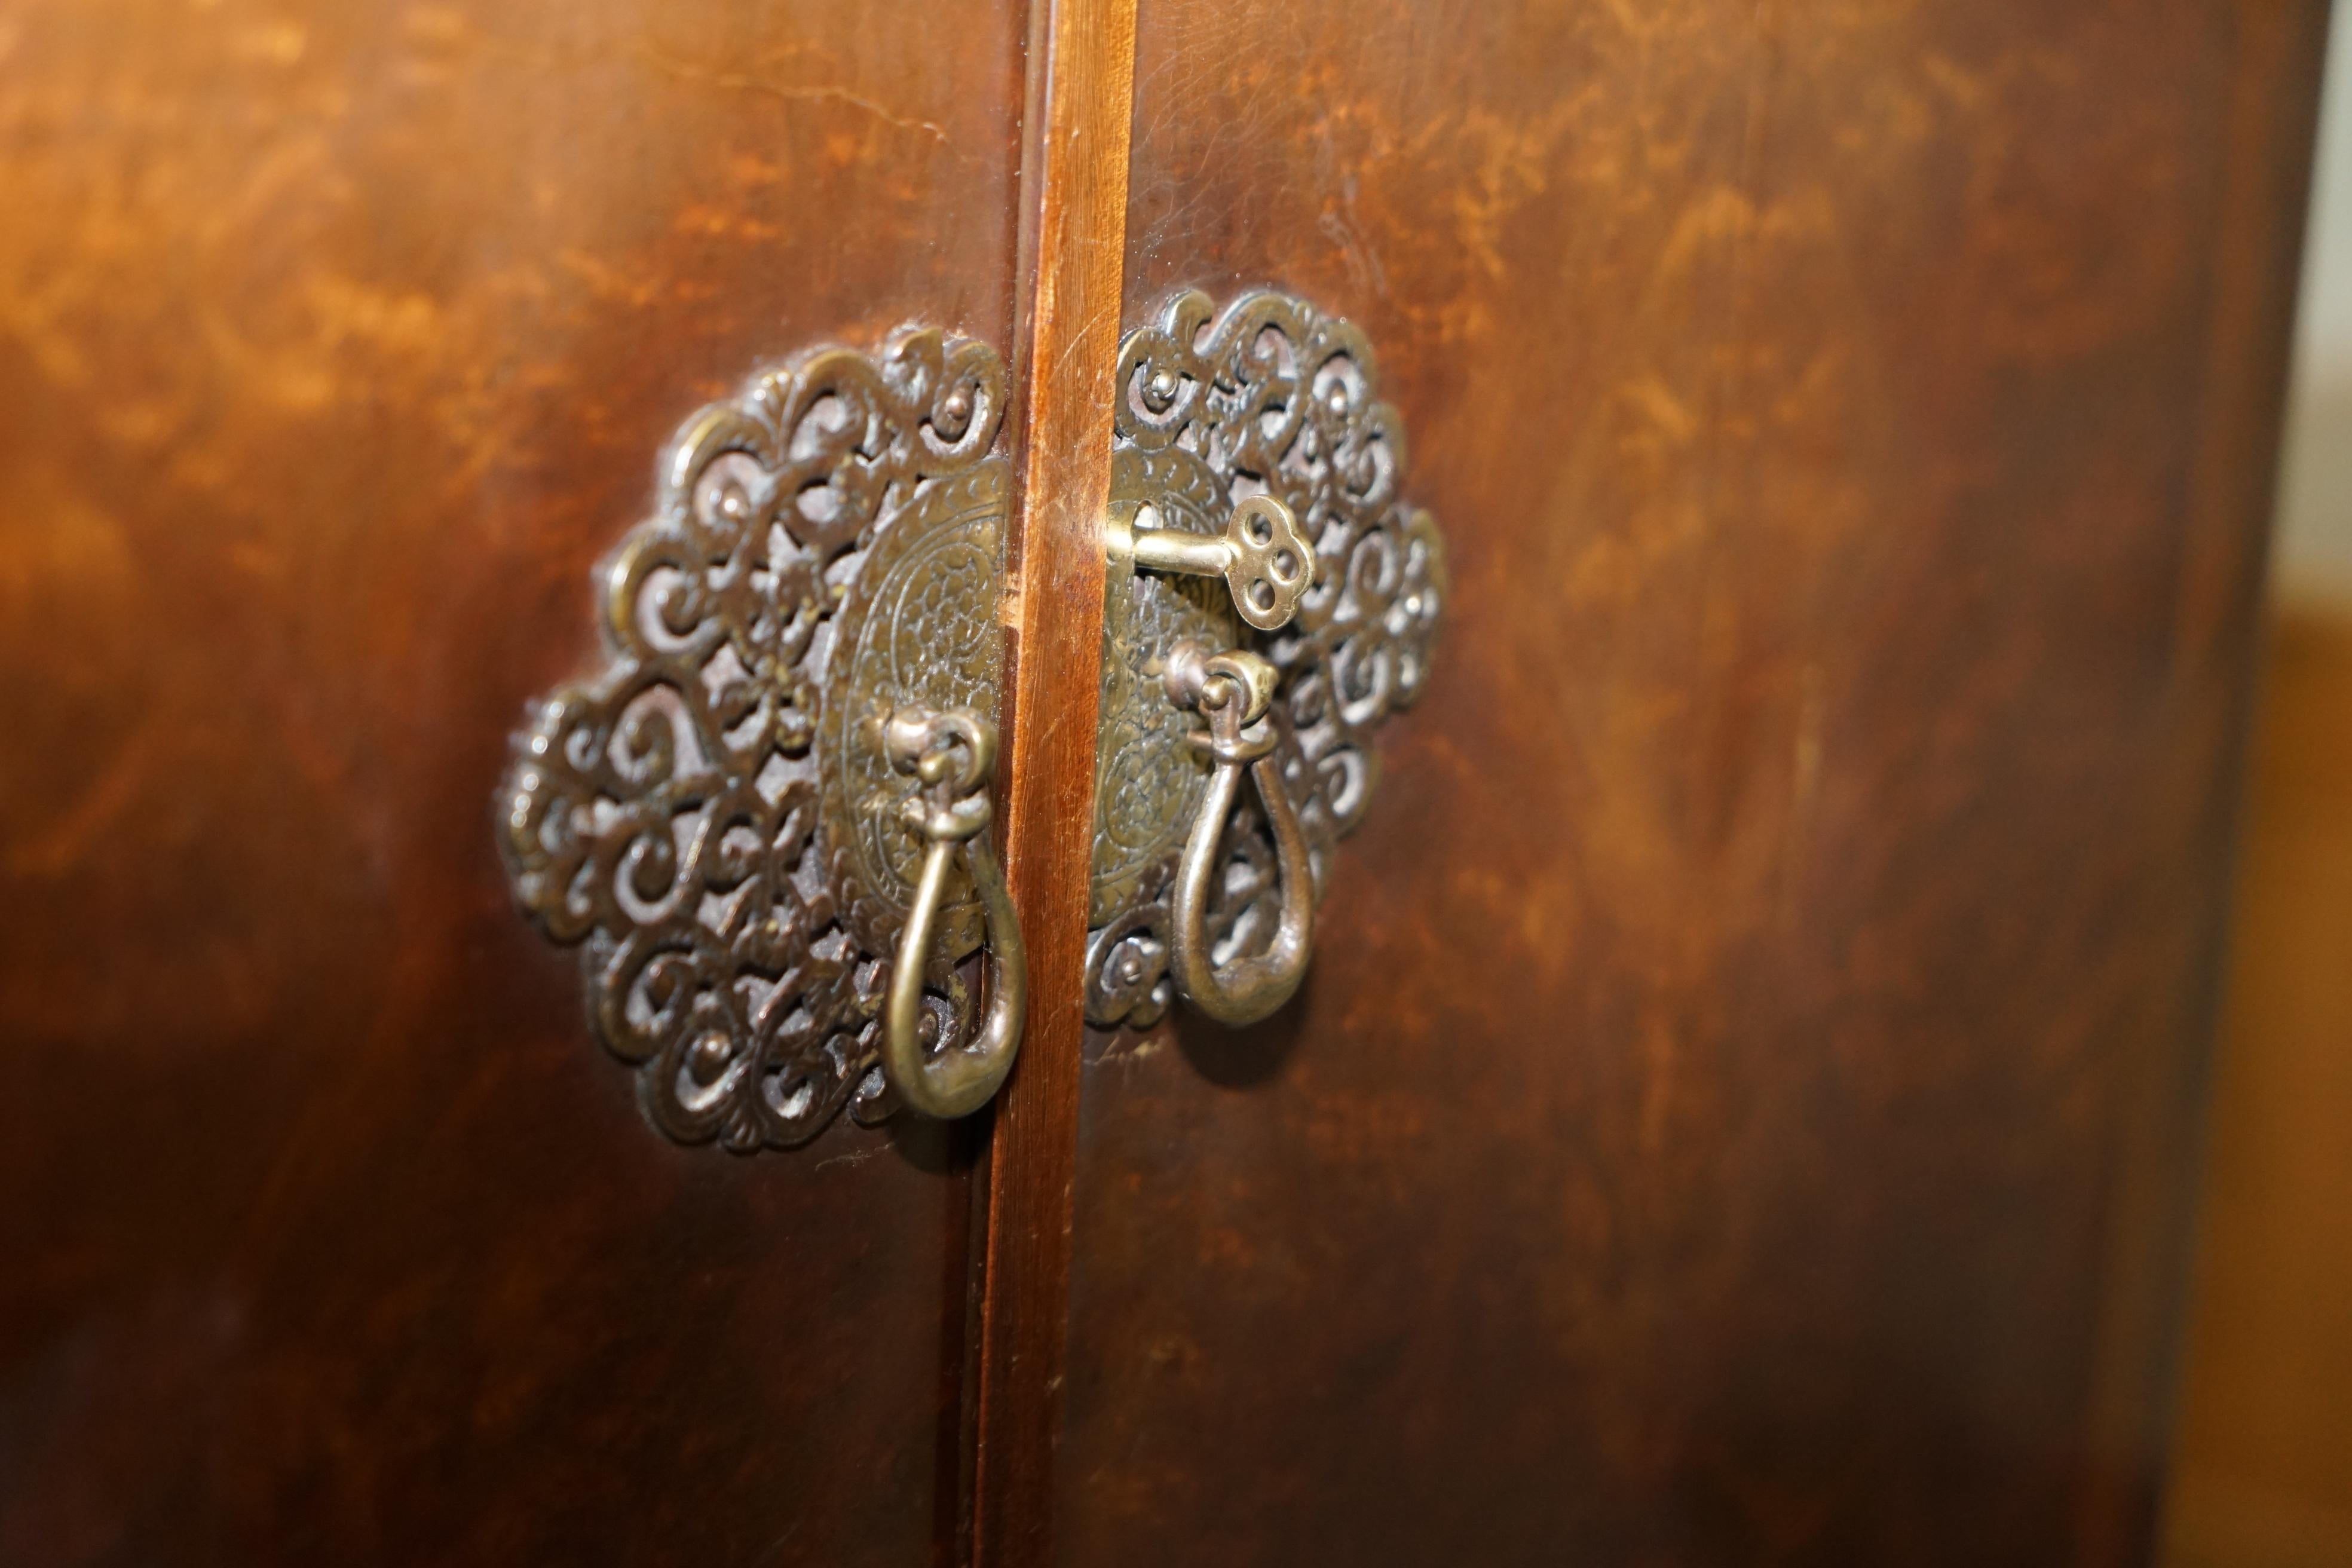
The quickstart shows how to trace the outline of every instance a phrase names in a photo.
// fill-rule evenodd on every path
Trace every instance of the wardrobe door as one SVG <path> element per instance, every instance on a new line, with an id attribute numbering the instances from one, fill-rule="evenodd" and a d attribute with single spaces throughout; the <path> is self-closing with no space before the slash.
<path id="1" fill-rule="evenodd" d="M 1411 438 L 1402 492 L 1444 525 L 1452 581 L 1433 672 L 1415 709 L 1383 734 L 1378 798 L 1333 862 L 1305 991 L 1268 1023 L 1231 1034 L 1180 1008 L 1154 1030 L 1096 1036 L 1082 1073 L 1066 1407 L 1053 1516 L 1063 1563 L 2113 1563 L 2142 1557 L 2160 1452 L 2182 1231 L 2323 7 L 1942 0 L 1903 5 L 1306 0 L 1266 11 L 1204 0 L 1141 0 L 1129 205 L 1126 321 L 1143 326 L 1176 290 L 1277 287 L 1357 323 Z"/>
<path id="2" fill-rule="evenodd" d="M 9 1563 L 928 1563 L 953 1507 L 952 1364 L 961 1352 L 969 1163 L 937 1124 L 833 1125 L 804 1147 L 746 1156 L 667 1140 L 640 1112 L 632 1070 L 595 1043 L 577 954 L 545 942 L 519 910 L 499 853 L 500 781 L 533 699 L 600 660 L 595 565 L 654 505 L 656 459 L 682 419 L 765 365 L 826 342 L 869 349 L 911 320 L 1003 346 L 1011 331 L 1024 7 L 963 0 L 934 26 L 889 22 L 860 0 L 464 0 L 435 5 L 301 0 L 30 0 L 0 26 L 0 659 L 14 702 L 0 771 L 0 1558 Z"/>

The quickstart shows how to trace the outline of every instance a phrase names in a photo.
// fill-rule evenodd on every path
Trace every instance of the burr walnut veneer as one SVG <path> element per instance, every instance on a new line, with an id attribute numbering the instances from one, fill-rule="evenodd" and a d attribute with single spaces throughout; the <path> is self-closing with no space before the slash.
<path id="1" fill-rule="evenodd" d="M 2184 1239 L 2324 10 L 2320 0 L 21 0 L 0 16 L 0 652 L 11 698 L 0 788 L 0 1563 L 918 1564 L 2124 1564 L 2144 1560 L 2164 1450 Z M 594 666 L 590 573 L 655 501 L 655 458 L 684 416 L 820 344 L 874 351 L 911 324 L 993 346 L 1006 372 L 998 845 L 1028 950 L 1026 1043 L 995 1105 L 967 1122 L 836 1121 L 798 1148 L 740 1152 L 657 1137 L 588 1026 L 579 965 L 520 918 L 489 805 L 530 700 Z M 1185 289 L 1290 293 L 1360 330 L 1412 442 L 1409 498 L 1444 520 L 1450 583 L 1444 637 L 1412 717 L 1381 736 L 1380 803 L 1330 866 L 1305 988 L 1268 1021 L 1232 1033 L 1176 1010 L 1145 1029 L 1086 1025 L 1090 836 L 1119 342 Z"/>

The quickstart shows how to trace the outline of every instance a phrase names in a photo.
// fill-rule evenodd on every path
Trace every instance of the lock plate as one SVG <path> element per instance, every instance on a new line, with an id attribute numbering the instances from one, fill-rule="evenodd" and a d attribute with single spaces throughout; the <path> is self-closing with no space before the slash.
<path id="1" fill-rule="evenodd" d="M 1207 769 L 1185 742 L 1191 720 L 1170 702 L 1163 683 L 1171 651 L 1189 641 L 1223 649 L 1238 646 L 1243 628 L 1223 584 L 1216 579 L 1160 575 L 1114 566 L 1105 605 L 1104 656 L 1099 701 L 1090 925 L 1106 924 L 1164 887 L 1206 788 Z M 1199 456 L 1179 447 L 1149 452 L 1127 447 L 1114 457 L 1110 509 L 1114 519 L 1131 520 L 1142 507 L 1155 508 L 1160 526 L 1213 538 L 1230 505 L 1213 470 Z"/>
<path id="2" fill-rule="evenodd" d="M 1289 624 L 1268 633 L 1244 626 L 1222 581 L 1140 572 L 1115 558 L 1108 585 L 1086 1012 L 1095 1026 L 1149 1027 L 1171 1002 L 1168 891 L 1192 816 L 1207 792 L 1208 764 L 1183 739 L 1191 721 L 1169 701 L 1159 677 L 1181 643 L 1259 652 L 1281 672 L 1271 713 L 1283 785 L 1305 831 L 1318 899 L 1335 844 L 1361 822 L 1378 778 L 1374 732 L 1422 693 L 1446 591 L 1443 542 L 1433 517 L 1401 500 L 1407 450 L 1401 418 L 1381 397 L 1371 345 L 1352 324 L 1279 292 L 1245 293 L 1219 312 L 1208 296 L 1193 290 L 1171 300 L 1154 324 L 1130 332 L 1120 348 L 1111 504 L 1112 531 L 1152 512 L 1156 526 L 1214 536 L 1240 500 L 1270 495 L 1295 512 L 1316 552 L 1316 576 Z M 1245 800 L 1234 808 L 1207 924 L 1219 951 L 1248 951 L 1271 939 L 1281 896 L 1274 845 L 1260 809 Z"/>
<path id="3" fill-rule="evenodd" d="M 994 453 L 1007 395 L 1003 361 L 986 345 L 925 329 L 903 335 L 879 354 L 830 349 L 755 379 L 739 399 L 709 406 L 685 423 L 662 465 L 654 515 L 629 533 L 601 571 L 606 662 L 592 678 L 559 688 L 537 704 L 501 789 L 500 844 L 517 899 L 551 940 L 578 946 L 590 1016 L 607 1048 L 633 1066 L 646 1114 L 669 1138 L 743 1151 L 804 1144 L 845 1108 L 870 1122 L 897 1109 L 877 1061 L 888 967 L 924 849 L 899 810 L 918 784 L 890 766 L 880 721 L 907 704 L 996 710 L 998 565 L 1007 511 L 1007 463 Z M 929 999 L 942 1038 L 961 1037 L 975 1001 L 953 966 L 980 942 L 979 908 L 960 872 L 933 946 Z"/>

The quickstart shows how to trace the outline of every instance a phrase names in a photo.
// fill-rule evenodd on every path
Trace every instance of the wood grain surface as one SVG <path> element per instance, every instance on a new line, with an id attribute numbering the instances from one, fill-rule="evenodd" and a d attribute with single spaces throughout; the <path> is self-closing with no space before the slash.
<path id="1" fill-rule="evenodd" d="M 1182 286 L 1297 290 L 1365 326 L 1412 437 L 1407 489 L 1447 530 L 1454 593 L 1428 695 L 1387 732 L 1381 791 L 1331 880 L 1307 992 L 1281 1017 L 1240 1036 L 1189 1024 L 1095 1044 L 1085 1075 L 1058 1544 L 1062 1563 L 2129 1563 L 2147 1555 L 2194 1125 L 2323 13 L 2318 4 L 1580 5 L 1307 0 L 1273 10 L 1145 0 L 1139 13 L 1127 319 Z"/>
<path id="2" fill-rule="evenodd" d="M 595 653 L 592 565 L 650 503 L 656 456 L 681 418 L 769 361 L 827 341 L 870 346 L 909 318 L 1010 342 L 1024 8 L 976 0 L 910 29 L 853 0 L 579 0 L 434 4 L 27 0 L 0 23 L 0 663 L 16 700 L 0 763 L 0 1563 L 922 1563 L 934 1552 L 943 1332 L 961 1335 L 966 1183 L 935 1132 L 835 1130 L 801 1153 L 746 1159 L 667 1144 L 639 1117 L 628 1071 L 592 1042 L 572 953 L 546 946 L 512 907 L 494 847 L 492 797 L 526 702 Z"/>
<path id="3" fill-rule="evenodd" d="M 0 32 L 0 661 L 17 697 L 0 769 L 0 1563 L 2126 1563 L 2146 1555 L 2320 30 L 2321 0 L 1924 0 L 1903 5 L 1559 0 L 994 0 L 908 14 L 845 0 L 22 1 Z M 803 1152 L 746 1160 L 662 1142 L 586 1027 L 574 966 L 515 912 L 495 854 L 490 801 L 526 701 L 593 657 L 591 568 L 650 500 L 655 457 L 683 415 L 803 346 L 874 343 L 915 319 L 1005 345 L 1021 381 L 1003 842 L 1034 964 L 1030 1037 L 990 1128 L 835 1129 Z M 1390 731 L 1380 796 L 1333 878 L 1307 993 L 1268 1026 L 1081 1041 L 1078 1017 L 1112 347 L 1173 289 L 1299 291 L 1365 326 L 1412 437 L 1408 489 L 1448 531 L 1454 598 L 1429 696 Z"/>

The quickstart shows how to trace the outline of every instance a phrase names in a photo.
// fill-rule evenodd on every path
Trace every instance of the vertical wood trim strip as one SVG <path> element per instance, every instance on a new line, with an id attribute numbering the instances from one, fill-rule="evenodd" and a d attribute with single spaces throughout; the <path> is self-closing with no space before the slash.
<path id="1" fill-rule="evenodd" d="M 983 1194 L 971 1548 L 975 1568 L 1023 1568 L 1049 1560 L 1052 1487 L 1066 1324 L 1104 582 L 1099 521 L 1108 495 L 1115 366 L 1121 311 L 1136 0 L 1034 0 L 1031 15 L 1020 189 L 1019 314 L 1015 326 L 1017 511 L 1008 552 L 1008 748 L 1003 845 L 1028 952 L 1031 1002 L 1020 1061 L 997 1103 Z"/>

